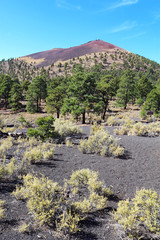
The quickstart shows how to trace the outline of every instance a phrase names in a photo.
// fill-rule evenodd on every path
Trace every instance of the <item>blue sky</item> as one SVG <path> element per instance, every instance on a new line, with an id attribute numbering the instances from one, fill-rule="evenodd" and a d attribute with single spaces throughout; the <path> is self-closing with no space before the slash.
<path id="1" fill-rule="evenodd" d="M 100 39 L 118 46 L 127 50 L 145 57 L 160 63 L 160 0 L 4 0 L 6 1 L 0 0 L 0 60 L 3 59 L 14 58 L 41 51 L 48 50 L 54 48 L 66 48 L 82 44 L 92 40 Z"/>

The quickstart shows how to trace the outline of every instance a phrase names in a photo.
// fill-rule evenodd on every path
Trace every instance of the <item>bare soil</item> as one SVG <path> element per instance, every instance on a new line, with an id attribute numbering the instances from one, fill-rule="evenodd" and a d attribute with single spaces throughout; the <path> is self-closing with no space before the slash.
<path id="1" fill-rule="evenodd" d="M 132 198 L 137 188 L 153 188 L 160 194 L 160 137 L 151 138 L 147 137 L 129 136 L 114 136 L 119 139 L 119 143 L 125 148 L 125 156 L 121 158 L 106 157 L 90 154 L 84 154 L 79 151 L 76 146 L 68 148 L 64 145 L 56 148 L 53 160 L 50 160 L 44 163 L 32 165 L 31 167 L 33 171 L 42 173 L 50 179 L 59 183 L 59 184 L 63 184 L 63 179 L 70 177 L 72 171 L 84 168 L 89 168 L 99 172 L 100 179 L 104 181 L 106 185 L 111 187 L 116 197 L 109 199 L 106 209 L 89 214 L 88 218 L 80 224 L 80 232 L 71 236 L 59 236 L 54 233 L 48 227 L 36 228 L 30 234 L 20 233 L 17 230 L 20 224 L 28 218 L 28 213 L 25 202 L 16 201 L 14 197 L 11 196 L 11 192 L 15 189 L 16 184 L 18 183 L 18 179 L 6 180 L 0 182 L 0 198 L 6 201 L 5 207 L 6 209 L 4 218 L 0 220 L 0 239 L 3 240 L 32 240 L 45 239 L 49 240 L 66 239 L 76 240 L 80 239 L 85 240 L 118 240 L 122 239 L 123 232 L 115 222 L 112 217 L 113 210 L 117 208 L 117 202 L 121 199 Z M 84 134 L 88 135 L 90 130 L 90 126 L 81 126 Z M 107 127 L 108 131 L 113 135 L 113 127 Z"/>

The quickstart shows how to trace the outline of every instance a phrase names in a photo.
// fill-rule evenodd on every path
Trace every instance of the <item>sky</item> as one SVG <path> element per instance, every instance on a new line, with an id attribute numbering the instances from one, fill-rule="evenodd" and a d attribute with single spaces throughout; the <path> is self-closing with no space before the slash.
<path id="1" fill-rule="evenodd" d="M 0 0 L 0 60 L 4 59 L 15 58 L 42 51 L 49 50 L 55 48 L 66 48 L 76 46 L 93 40 L 100 39 L 110 43 L 136 54 L 143 56 L 159 63 L 160 63 L 160 0 L 4 0 Z"/>

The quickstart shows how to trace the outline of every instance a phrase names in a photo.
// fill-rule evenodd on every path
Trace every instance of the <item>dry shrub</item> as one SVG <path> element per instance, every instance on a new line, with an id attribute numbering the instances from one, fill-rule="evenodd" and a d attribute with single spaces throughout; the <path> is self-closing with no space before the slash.
<path id="1" fill-rule="evenodd" d="M 3 218 L 4 212 L 3 206 L 5 202 L 5 201 L 0 200 L 0 219 Z"/>
<path id="2" fill-rule="evenodd" d="M 64 186 L 62 187 L 57 184 L 59 183 L 53 182 L 43 176 L 39 177 L 29 174 L 23 177 L 23 186 L 17 187 L 13 194 L 18 200 L 27 199 L 27 207 L 29 211 L 33 213 L 33 219 L 39 223 L 39 225 L 48 224 L 56 230 L 61 231 L 65 233 L 73 233 L 78 231 L 79 227 L 79 223 L 81 220 L 86 218 L 88 213 L 92 210 L 101 209 L 105 207 L 107 202 L 107 197 L 112 194 L 111 190 L 105 187 L 104 183 L 98 180 L 98 173 L 94 171 L 87 169 L 83 169 L 73 172 L 69 180 L 65 180 Z M 26 230 L 27 225 L 25 225 Z"/>
<path id="3" fill-rule="evenodd" d="M 122 124 L 122 120 L 116 117 L 112 116 L 108 117 L 107 121 L 107 125 L 110 126 L 118 126 Z"/>
<path id="4" fill-rule="evenodd" d="M 56 131 L 61 135 L 59 136 L 66 137 L 71 136 L 78 135 L 82 133 L 81 129 L 73 124 L 71 121 L 67 120 L 60 119 L 56 119 L 54 123 L 55 131 Z"/>
<path id="5" fill-rule="evenodd" d="M 84 153 L 94 153 L 99 154 L 102 156 L 122 156 L 124 153 L 124 148 L 119 146 L 117 142 L 113 136 L 109 135 L 109 133 L 108 132 L 103 130 L 101 127 L 98 129 L 95 128 L 95 125 L 91 131 L 92 135 L 89 136 L 88 140 L 81 140 L 78 149 Z"/>
<path id="6" fill-rule="evenodd" d="M 116 221 L 120 224 L 121 224 L 125 231 L 128 236 L 132 239 L 159 239 L 160 237 L 160 199 L 155 191 L 150 189 L 149 190 L 144 189 L 140 190 L 137 190 L 134 198 L 129 201 L 129 199 L 123 201 L 119 201 L 117 210 L 114 214 L 114 217 Z"/>
<path id="7" fill-rule="evenodd" d="M 114 133 L 118 135 L 118 134 L 121 135 L 125 135 L 142 136 L 147 136 L 152 137 L 159 136 L 160 134 L 160 124 L 159 122 L 155 122 L 147 124 L 141 123 L 140 122 L 138 123 L 131 125 L 133 124 L 126 126 L 122 126 L 121 128 L 117 129 L 114 130 Z"/>
<path id="8" fill-rule="evenodd" d="M 13 143 L 13 138 L 11 137 L 9 137 L 5 139 L 1 139 L 0 142 L 0 158 L 4 157 L 7 153 L 8 150 L 12 147 Z"/>
<path id="9" fill-rule="evenodd" d="M 47 160 L 53 159 L 53 157 L 55 149 L 54 145 L 50 143 L 42 143 L 41 141 L 37 141 L 37 146 L 32 147 L 32 143 L 31 142 L 31 146 L 27 147 L 25 152 L 23 156 L 23 161 L 28 160 L 30 164 L 37 163 L 41 161 L 42 159 Z"/>

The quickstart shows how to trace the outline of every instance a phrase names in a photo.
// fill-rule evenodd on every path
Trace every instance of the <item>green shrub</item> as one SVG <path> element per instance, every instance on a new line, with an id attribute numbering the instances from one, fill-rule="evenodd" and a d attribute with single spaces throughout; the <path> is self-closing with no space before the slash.
<path id="1" fill-rule="evenodd" d="M 29 137 L 34 137 L 38 138 L 38 137 L 42 139 L 40 140 L 44 140 L 49 139 L 53 140 L 53 139 L 56 135 L 54 125 L 54 120 L 56 120 L 52 117 L 54 116 L 50 116 L 46 117 L 42 117 L 38 118 L 36 122 L 38 126 L 37 130 L 32 128 L 29 128 L 27 135 Z"/>
<path id="2" fill-rule="evenodd" d="M 26 121 L 26 120 L 22 115 L 18 120 L 21 125 L 21 127 L 31 127 L 31 126 L 30 122 Z"/>
<path id="3" fill-rule="evenodd" d="M 140 110 L 140 115 L 142 119 L 146 119 L 147 117 L 147 112 L 143 107 L 141 111 Z"/>
<path id="4" fill-rule="evenodd" d="M 27 199 L 27 206 L 29 211 L 33 213 L 34 218 L 40 225 L 44 224 L 48 224 L 53 227 L 57 230 L 66 233 L 70 233 L 77 232 L 79 223 L 83 219 L 85 219 L 88 213 L 93 209 L 100 209 L 106 207 L 107 197 L 112 193 L 110 189 L 105 187 L 103 182 L 98 180 L 98 173 L 87 169 L 84 169 L 74 172 L 73 172 L 69 180 L 65 180 L 64 186 L 62 187 L 57 184 L 59 183 L 53 182 L 43 176 L 39 178 L 30 174 L 23 177 L 23 186 L 17 187 L 13 194 L 19 200 L 23 199 Z"/>
<path id="5" fill-rule="evenodd" d="M 144 101 L 142 98 L 139 98 L 138 100 L 137 98 L 136 105 L 140 107 L 141 106 L 143 105 Z"/>
<path id="6" fill-rule="evenodd" d="M 30 139 L 32 137 L 36 138 L 40 137 L 40 135 L 38 131 L 39 130 L 37 130 L 33 128 L 29 128 L 27 134 L 27 135 Z"/>
<path id="7" fill-rule="evenodd" d="M 88 140 L 81 140 L 78 149 L 84 153 L 94 153 L 99 154 L 103 156 L 112 156 L 110 155 L 117 156 L 122 156 L 124 153 L 124 148 L 119 146 L 113 136 L 110 136 L 108 132 L 103 130 L 97 130 L 94 134 L 89 136 Z"/>
<path id="8" fill-rule="evenodd" d="M 135 197 L 130 201 L 128 200 L 121 201 L 118 203 L 118 207 L 116 212 L 114 213 L 114 217 L 117 222 L 120 223 L 126 232 L 132 239 L 141 239 L 144 237 L 148 236 L 149 237 L 144 239 L 159 239 L 160 235 L 160 199 L 155 191 L 150 189 L 149 190 L 143 189 L 136 191 Z"/>

